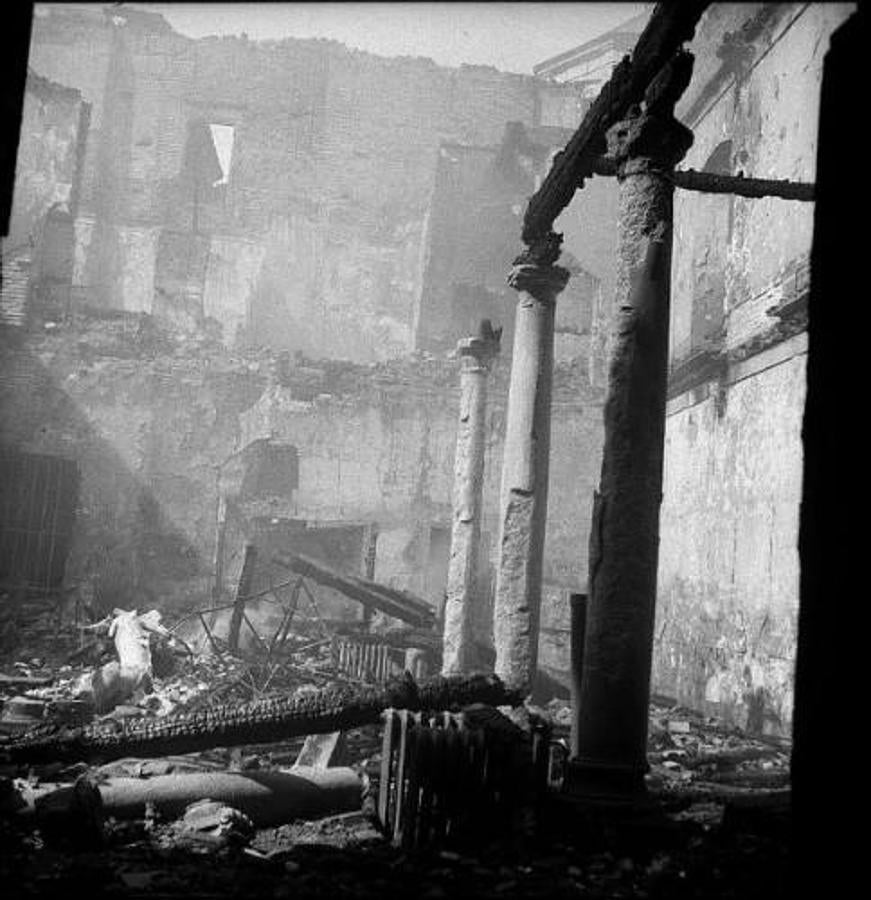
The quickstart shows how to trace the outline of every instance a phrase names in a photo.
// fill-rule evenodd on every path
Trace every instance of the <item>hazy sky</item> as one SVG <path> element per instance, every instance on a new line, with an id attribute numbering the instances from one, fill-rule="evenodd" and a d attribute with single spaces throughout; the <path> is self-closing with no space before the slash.
<path id="1" fill-rule="evenodd" d="M 246 34 L 253 39 L 265 39 L 325 37 L 383 56 L 426 56 L 443 65 L 457 66 L 463 63 L 491 65 L 503 71 L 530 73 L 535 64 L 580 44 L 651 8 L 652 4 L 593 2 L 572 3 L 526 2 L 431 3 L 427 2 L 363 3 L 248 3 L 235 4 L 183 3 L 164 4 L 137 3 L 128 5 L 160 12 L 178 32 L 194 38 L 212 34 Z"/>

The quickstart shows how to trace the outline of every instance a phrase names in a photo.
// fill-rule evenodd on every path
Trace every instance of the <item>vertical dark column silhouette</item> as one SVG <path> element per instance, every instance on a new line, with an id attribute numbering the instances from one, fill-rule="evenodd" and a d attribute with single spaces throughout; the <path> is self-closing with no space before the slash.
<path id="1" fill-rule="evenodd" d="M 619 258 L 611 360 L 604 417 L 605 439 L 599 488 L 595 495 L 590 541 L 589 594 L 576 736 L 578 743 L 570 769 L 570 786 L 575 793 L 629 795 L 643 791 L 647 766 L 646 749 L 657 576 L 665 428 L 674 187 L 669 175 L 692 144 L 692 133 L 673 117 L 674 104 L 689 82 L 693 57 L 681 52 L 646 92 L 644 107 L 611 128 L 607 134 L 609 154 L 617 161 L 620 187 Z"/>
<path id="2" fill-rule="evenodd" d="M 851 892 L 835 888 L 865 861 L 859 854 L 863 808 L 847 779 L 864 780 L 861 743 L 838 739 L 847 715 L 861 715 L 857 697 L 844 709 L 854 682 L 851 669 L 865 648 L 849 646 L 860 634 L 839 611 L 839 601 L 862 590 L 863 579 L 856 563 L 867 555 L 867 528 L 854 495 L 867 477 L 866 443 L 860 437 L 864 407 L 854 387 L 868 380 L 858 365 L 867 353 L 867 331 L 849 319 L 856 300 L 868 293 L 863 261 L 867 251 L 868 180 L 854 151 L 865 142 L 856 133 L 860 118 L 856 114 L 868 72 L 863 58 L 867 47 L 867 9 L 860 5 L 858 11 L 832 35 L 824 64 L 821 95 L 808 332 L 807 393 L 803 425 L 804 469 L 799 538 L 800 596 L 792 759 L 793 849 L 793 896 L 844 896 Z M 840 777 L 836 765 L 845 758 L 856 765 L 856 771 Z"/>
<path id="3" fill-rule="evenodd" d="M 7 236 L 12 205 L 15 174 L 29 53 L 33 8 L 33 2 L 14 3 L 5 11 L 3 27 L 4 36 L 3 49 L 0 55 L 0 76 L 2 80 L 0 91 L 0 110 L 4 135 L 0 143 L 0 236 Z"/>

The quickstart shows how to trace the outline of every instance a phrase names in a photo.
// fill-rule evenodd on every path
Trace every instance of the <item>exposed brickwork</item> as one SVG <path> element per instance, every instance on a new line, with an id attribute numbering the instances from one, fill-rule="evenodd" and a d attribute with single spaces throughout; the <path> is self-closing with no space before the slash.
<path id="1" fill-rule="evenodd" d="M 323 40 L 250 41 L 243 37 L 191 40 L 174 33 L 159 16 L 129 10 L 87 8 L 46 10 L 35 19 L 31 63 L 43 74 L 78 88 L 94 108 L 92 136 L 84 164 L 82 214 L 93 219 L 98 240 L 79 246 L 79 292 L 100 296 L 108 307 L 164 311 L 142 299 L 160 272 L 135 285 L 126 253 L 143 253 L 119 236 L 118 228 L 162 227 L 175 232 L 191 229 L 196 214 L 200 231 L 215 238 L 222 258 L 232 237 L 262 246 L 258 274 L 233 281 L 247 290 L 230 298 L 227 283 L 209 282 L 219 296 L 209 297 L 201 279 L 182 293 L 204 295 L 203 305 L 220 317 L 228 342 L 240 337 L 317 356 L 335 355 L 360 360 L 382 359 L 412 350 L 415 305 L 420 297 L 426 214 L 434 184 L 439 143 L 444 140 L 478 144 L 498 144 L 507 121 L 573 126 L 579 100 L 575 86 L 545 86 L 536 79 L 472 65 L 450 70 L 418 58 L 384 59 Z M 193 186 L 181 177 L 191 122 L 231 125 L 235 131 L 229 183 L 218 197 L 200 197 L 195 215 Z"/>
<path id="2" fill-rule="evenodd" d="M 29 300 L 41 277 L 56 276 L 60 252 L 58 228 L 46 231 L 46 220 L 51 210 L 61 205 L 67 216 L 76 209 L 80 160 L 87 133 L 87 107 L 79 91 L 49 81 L 31 69 L 27 78 L 21 124 L 21 134 L 9 234 L 2 241 L 2 275 L 0 279 L 0 323 L 19 326 L 27 321 Z"/>

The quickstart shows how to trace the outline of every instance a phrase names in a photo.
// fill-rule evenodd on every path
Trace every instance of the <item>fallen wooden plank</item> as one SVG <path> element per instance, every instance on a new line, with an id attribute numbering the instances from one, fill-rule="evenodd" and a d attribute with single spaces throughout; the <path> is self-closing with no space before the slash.
<path id="1" fill-rule="evenodd" d="M 435 612 L 426 601 L 407 592 L 387 587 L 360 577 L 339 572 L 322 563 L 301 555 L 287 552 L 271 557 L 276 564 L 309 578 L 318 583 L 338 591 L 353 600 L 417 627 L 432 627 L 435 623 Z"/>
<path id="2" fill-rule="evenodd" d="M 244 547 L 244 558 L 230 622 L 228 637 L 228 644 L 230 651 L 235 653 L 238 649 L 241 626 L 244 615 L 244 606 L 251 589 L 256 563 L 257 554 L 256 547 L 250 543 L 246 543 Z"/>

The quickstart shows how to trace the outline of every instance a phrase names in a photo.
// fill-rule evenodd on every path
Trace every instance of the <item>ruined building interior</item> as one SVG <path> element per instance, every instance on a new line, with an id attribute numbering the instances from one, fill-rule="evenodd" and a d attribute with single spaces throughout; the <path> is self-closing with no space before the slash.
<path id="1" fill-rule="evenodd" d="M 829 197 L 845 193 L 843 105 L 857 77 L 860 11 L 854 3 L 691 3 L 626 6 L 623 23 L 590 37 L 571 33 L 525 75 L 474 63 L 451 67 L 417 55 L 380 56 L 327 38 L 185 35 L 148 4 L 18 4 L 5 59 L 0 324 L 0 873 L 22 895 L 298 896 L 777 897 L 823 881 L 826 855 L 843 846 L 830 793 L 818 785 L 828 698 L 838 693 L 824 599 L 850 595 L 839 566 L 848 544 L 834 499 L 851 495 L 842 451 L 814 444 L 814 432 L 844 437 L 843 407 L 815 385 L 848 382 L 846 352 L 832 352 L 833 298 L 848 296 L 860 251 Z"/>

